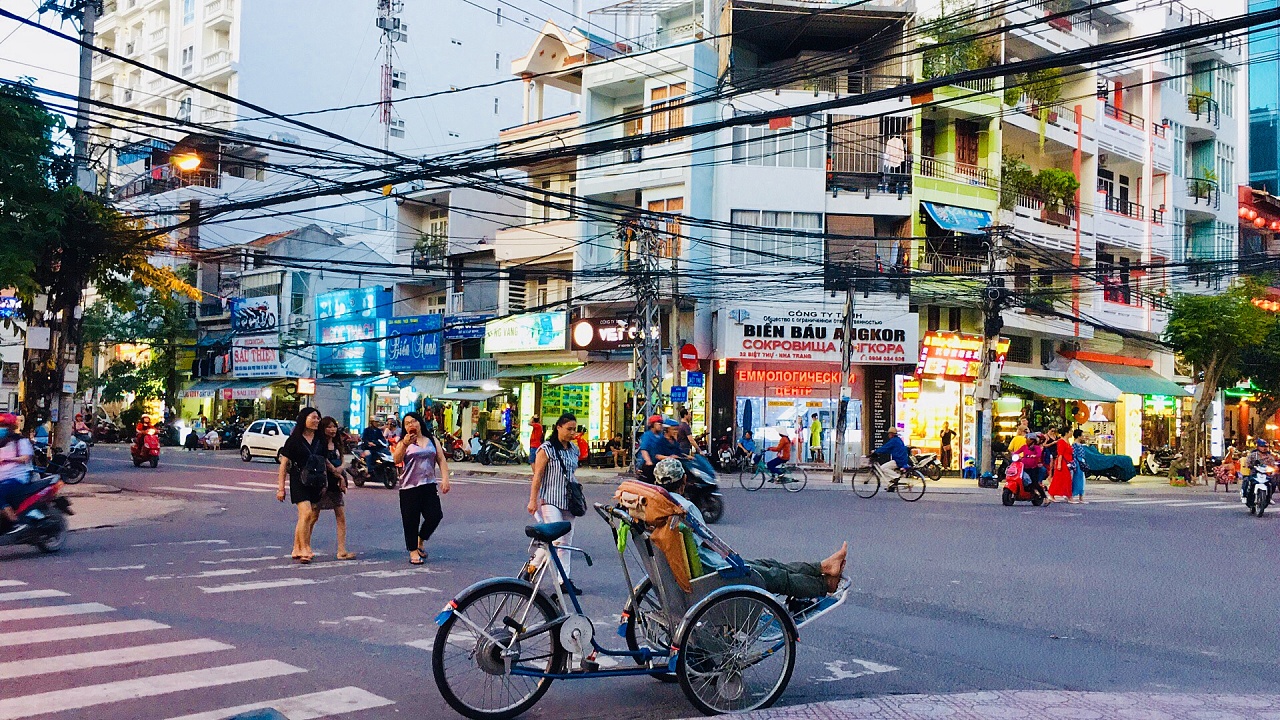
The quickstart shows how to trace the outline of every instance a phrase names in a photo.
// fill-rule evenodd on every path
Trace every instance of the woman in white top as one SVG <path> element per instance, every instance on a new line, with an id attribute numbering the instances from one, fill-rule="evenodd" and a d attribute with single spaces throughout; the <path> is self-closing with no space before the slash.
<path id="1" fill-rule="evenodd" d="M 549 436 L 538 449 L 534 462 L 530 496 L 527 510 L 540 523 L 567 521 L 572 522 L 573 517 L 567 510 L 568 483 L 575 480 L 575 474 L 579 460 L 579 449 L 574 440 L 577 430 L 576 417 L 571 413 L 565 413 L 560 416 Z M 569 551 L 558 551 L 558 555 L 566 577 L 569 573 L 570 562 Z M 571 544 L 573 530 L 558 540 L 554 544 Z M 563 590 L 567 593 L 577 593 L 571 582 Z M 540 564 L 547 559 L 539 556 L 534 562 Z"/>

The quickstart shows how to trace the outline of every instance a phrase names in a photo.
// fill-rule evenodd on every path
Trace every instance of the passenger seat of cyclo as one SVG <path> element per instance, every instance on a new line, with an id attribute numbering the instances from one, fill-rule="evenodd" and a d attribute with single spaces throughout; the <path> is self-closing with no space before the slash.
<path id="1" fill-rule="evenodd" d="M 650 529 L 650 540 L 662 553 L 676 582 L 685 593 L 692 592 L 691 580 L 705 574 L 703 565 L 698 556 L 698 539 L 692 530 L 684 523 L 685 511 L 665 490 L 656 486 L 632 481 L 624 481 L 615 492 L 614 500 L 635 520 L 643 523 Z"/>

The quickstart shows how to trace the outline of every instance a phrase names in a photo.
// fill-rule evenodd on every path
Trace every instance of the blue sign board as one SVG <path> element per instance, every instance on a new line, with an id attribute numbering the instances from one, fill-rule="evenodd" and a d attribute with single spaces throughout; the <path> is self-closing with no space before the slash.
<path id="1" fill-rule="evenodd" d="M 443 335 L 445 340 L 483 339 L 485 335 L 485 323 L 497 316 L 492 313 L 465 315 L 445 315 L 444 320 L 444 330 Z"/>
<path id="2" fill-rule="evenodd" d="M 9 319 L 20 317 L 21 313 L 21 302 L 19 298 L 15 296 L 0 296 L 0 318 Z M 483 330 L 480 335 L 483 336 Z"/>
<path id="3" fill-rule="evenodd" d="M 689 371 L 686 375 L 686 386 L 692 388 L 701 388 L 705 387 L 705 375 L 701 372 Z"/>
<path id="4" fill-rule="evenodd" d="M 329 375 L 379 372 L 382 368 L 379 338 L 385 326 L 381 320 L 390 317 L 392 309 L 392 293 L 379 287 L 371 287 L 336 291 L 319 295 L 316 300 L 317 369 L 319 373 Z"/>
<path id="5" fill-rule="evenodd" d="M 438 313 L 420 316 L 395 317 L 385 320 L 383 369 L 395 372 L 437 372 L 443 370 L 442 337 L 443 316 Z"/>
<path id="6" fill-rule="evenodd" d="M 673 403 L 683 403 L 688 401 L 688 390 L 687 386 L 672 386 L 670 393 L 670 401 Z"/>

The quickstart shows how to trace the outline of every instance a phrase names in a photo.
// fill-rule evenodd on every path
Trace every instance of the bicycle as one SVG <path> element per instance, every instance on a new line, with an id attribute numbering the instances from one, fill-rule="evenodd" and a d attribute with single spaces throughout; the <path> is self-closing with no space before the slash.
<path id="1" fill-rule="evenodd" d="M 924 475 L 914 466 L 899 470 L 899 477 L 888 480 L 887 492 L 896 492 L 901 499 L 908 502 L 915 502 L 922 497 L 926 489 L 926 480 Z M 860 498 L 868 499 L 875 496 L 880 489 L 882 481 L 879 464 L 869 458 L 864 458 L 867 464 L 853 471 L 851 479 L 851 487 Z"/>
<path id="2" fill-rule="evenodd" d="M 749 491 L 756 491 L 762 488 L 766 482 L 780 484 L 787 492 L 798 492 L 806 487 L 808 479 L 807 472 L 798 465 L 788 464 L 781 466 L 778 474 L 774 475 L 768 468 L 762 453 L 756 455 L 754 465 L 742 471 L 739 475 L 740 486 Z"/>

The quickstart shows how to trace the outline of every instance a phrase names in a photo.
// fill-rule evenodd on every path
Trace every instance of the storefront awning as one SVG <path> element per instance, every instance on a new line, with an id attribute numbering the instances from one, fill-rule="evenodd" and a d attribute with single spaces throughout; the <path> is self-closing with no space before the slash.
<path id="1" fill-rule="evenodd" d="M 1106 398 L 1087 391 L 1062 380 L 1035 377 L 1017 376 L 1003 376 L 1002 380 L 1011 385 L 1047 398 L 1078 400 L 1092 402 L 1112 402 L 1113 399 Z"/>
<path id="2" fill-rule="evenodd" d="M 512 366 L 501 368 L 494 376 L 498 379 L 511 379 L 541 377 L 545 377 L 565 374 L 573 370 L 578 366 L 558 365 L 525 365 L 521 366 Z"/>
<path id="3" fill-rule="evenodd" d="M 922 202 L 924 208 L 928 214 L 943 230 L 973 235 L 981 235 L 986 233 L 983 229 L 992 225 L 992 220 L 990 212 L 968 208 L 929 202 Z"/>
<path id="4" fill-rule="evenodd" d="M 1148 368 L 1098 363 L 1085 363 L 1089 369 L 1123 393 L 1145 396 L 1163 396 L 1190 397 L 1191 393 L 1176 383 L 1159 375 Z"/>
<path id="5" fill-rule="evenodd" d="M 441 400 L 482 402 L 492 398 L 499 394 L 498 392 L 476 391 L 457 391 L 459 392 L 444 393 L 433 399 Z"/>
<path id="6" fill-rule="evenodd" d="M 603 361 L 601 362 L 592 362 L 578 369 L 551 381 L 553 385 L 625 382 L 633 380 L 632 364 L 624 361 Z"/>
<path id="7" fill-rule="evenodd" d="M 222 388 L 227 387 L 230 381 L 222 380 L 200 380 L 182 391 L 181 397 L 188 399 L 209 398 L 215 397 Z"/>

